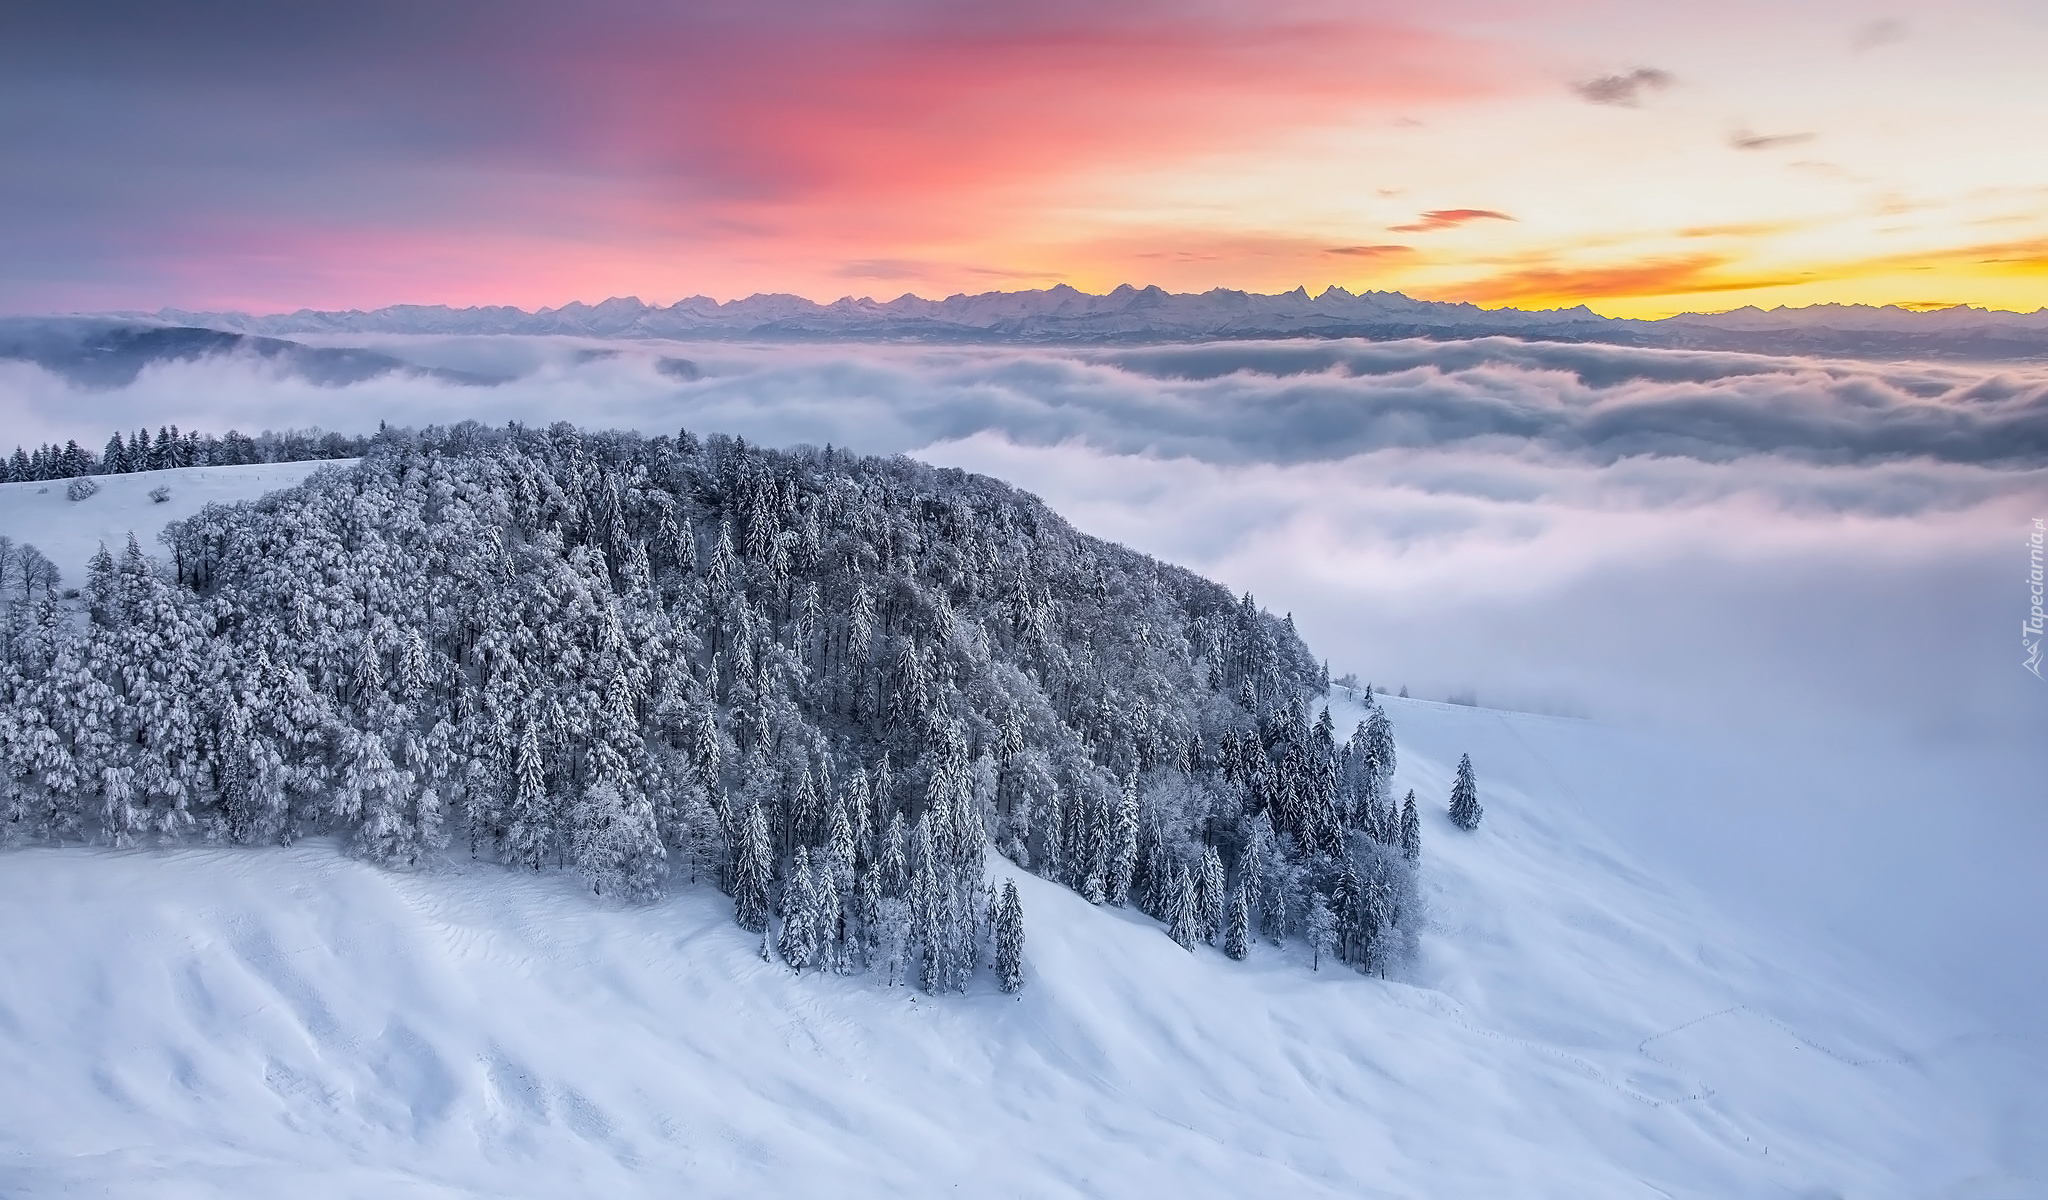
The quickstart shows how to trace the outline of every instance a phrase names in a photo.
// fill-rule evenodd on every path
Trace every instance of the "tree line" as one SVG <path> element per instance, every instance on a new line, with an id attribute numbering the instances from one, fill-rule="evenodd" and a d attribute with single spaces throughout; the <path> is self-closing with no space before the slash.
<path id="1" fill-rule="evenodd" d="M 366 452 L 373 438 L 326 432 L 317 429 L 264 432 L 253 437 L 231 430 L 221 437 L 192 431 L 180 432 L 175 425 L 165 425 L 153 437 L 145 426 L 127 435 L 116 430 L 98 454 L 70 439 L 62 447 L 47 443 L 29 451 L 18 445 L 9 457 L 0 461 L 0 483 L 42 481 L 210 465 L 236 465 L 357 458 Z"/>

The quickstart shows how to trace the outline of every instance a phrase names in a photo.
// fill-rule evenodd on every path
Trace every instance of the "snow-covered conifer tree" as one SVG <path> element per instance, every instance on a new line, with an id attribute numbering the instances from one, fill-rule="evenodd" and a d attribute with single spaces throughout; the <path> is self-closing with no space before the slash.
<path id="1" fill-rule="evenodd" d="M 1024 985 L 1024 954 L 1025 932 L 1021 903 L 1015 880 L 1006 881 L 994 929 L 995 955 L 995 971 L 999 987 L 1004 993 L 1018 993 Z"/>
<path id="2" fill-rule="evenodd" d="M 1108 833 L 1108 866 L 1105 892 L 1107 900 L 1114 905 L 1124 906 L 1127 902 L 1137 868 L 1139 805 L 1135 775 L 1126 778 L 1110 822 Z"/>
<path id="3" fill-rule="evenodd" d="M 1476 829 L 1483 815 L 1483 810 L 1478 797 L 1476 782 L 1469 754 L 1461 755 L 1449 805 L 1449 812 L 1452 822 L 1460 828 L 1469 831 Z"/>
<path id="4" fill-rule="evenodd" d="M 902 812 L 892 813 L 883 841 L 883 845 L 876 869 L 885 895 L 901 898 L 908 894 L 910 874 L 908 860 L 907 834 Z"/>
<path id="5" fill-rule="evenodd" d="M 1194 919 L 1199 939 L 1214 945 L 1221 934 L 1226 912 L 1225 874 L 1220 857 L 1212 845 L 1204 849 L 1194 880 Z"/>
<path id="6" fill-rule="evenodd" d="M 1197 920 L 1195 885 L 1188 870 L 1176 861 L 1167 870 L 1166 913 L 1169 937 L 1185 949 L 1192 951 L 1200 935 Z"/>
<path id="7" fill-rule="evenodd" d="M 811 963 L 817 952 L 818 917 L 815 885 L 806 849 L 800 845 L 794 852 L 792 866 L 784 887 L 780 914 L 781 928 L 776 947 L 785 961 L 800 973 Z"/>
<path id="8" fill-rule="evenodd" d="M 1318 891 L 1311 899 L 1306 920 L 1306 934 L 1312 950 L 1312 969 L 1319 970 L 1321 959 L 1335 952 L 1338 935 L 1338 921 L 1326 898 Z"/>
<path id="9" fill-rule="evenodd" d="M 736 823 L 736 840 L 733 849 L 733 892 L 736 922 L 743 928 L 758 933 L 766 928 L 772 878 L 772 849 L 766 821 L 758 805 L 749 804 Z"/>
<path id="10" fill-rule="evenodd" d="M 513 796 L 507 816 L 504 851 L 507 860 L 533 870 L 543 869 L 548 855 L 554 827 L 552 805 L 547 792 L 535 721 L 528 719 L 523 725 L 514 765 Z"/>
<path id="11" fill-rule="evenodd" d="M 1400 826 L 1400 845 L 1404 858 L 1412 865 L 1419 862 L 1421 833 L 1419 815 L 1415 796 L 1412 788 L 1408 793 L 1401 809 Z"/>
<path id="12" fill-rule="evenodd" d="M 871 969 L 877 967 L 882 931 L 881 925 L 884 903 L 877 872 L 870 869 L 858 874 L 856 915 L 849 921 L 848 943 L 855 967 Z"/>
<path id="13" fill-rule="evenodd" d="M 1224 937 L 1224 952 L 1231 959 L 1241 961 L 1247 957 L 1250 939 L 1250 902 L 1245 880 L 1241 877 L 1238 885 L 1231 894 Z"/>

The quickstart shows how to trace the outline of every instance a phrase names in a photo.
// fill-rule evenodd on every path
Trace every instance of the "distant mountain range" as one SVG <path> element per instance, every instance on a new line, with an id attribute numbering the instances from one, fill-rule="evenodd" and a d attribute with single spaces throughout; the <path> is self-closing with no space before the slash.
<path id="1" fill-rule="evenodd" d="M 941 300 L 844 298 L 825 305 L 787 294 L 762 294 L 722 303 L 702 296 L 659 307 L 631 297 L 528 311 L 512 307 L 395 306 L 369 311 L 313 311 L 257 316 L 236 312 L 129 312 L 82 316 L 0 318 L 0 360 L 30 361 L 87 387 L 123 387 L 150 364 L 233 354 L 255 356 L 318 384 L 341 385 L 392 373 L 431 375 L 455 383 L 488 384 L 493 378 L 407 363 L 399 346 L 375 350 L 335 344 L 345 339 L 413 335 L 551 335 L 608 339 L 852 341 L 1101 345 L 1292 337 L 1457 340 L 1491 337 L 1659 348 L 1864 358 L 2011 361 L 2048 359 L 2048 307 L 2029 314 L 1960 307 L 1929 311 L 1844 304 L 1684 315 L 1660 320 L 1611 319 L 1580 307 L 1533 311 L 1418 300 L 1394 292 L 1294 291 L 1268 295 L 1221 289 L 1192 295 L 1125 285 L 1099 296 L 1061 285 L 1041 290 L 958 295 Z"/>
<path id="2" fill-rule="evenodd" d="M 1923 312 L 1890 307 L 1834 305 L 1683 315 L 1658 321 L 1605 318 L 1584 307 L 1531 311 L 1419 300 L 1394 292 L 1354 293 L 1335 286 L 1313 296 L 1304 288 L 1272 295 L 1220 289 L 1191 295 L 1125 285 L 1098 296 L 1060 285 L 1040 290 L 959 295 L 936 301 L 909 295 L 886 301 L 850 297 L 823 304 L 788 294 L 760 294 L 723 303 L 699 295 L 662 307 L 631 297 L 528 311 L 511 307 L 394 306 L 372 311 L 321 312 L 310 310 L 268 316 L 167 310 L 146 316 L 165 322 L 268 336 L 371 334 L 493 334 L 574 335 L 606 338 L 864 340 L 1056 343 L 1138 342 L 1267 337 L 1462 338 L 1496 336 L 1678 348 L 1913 357 L 2030 358 L 2048 355 L 2048 308 L 2025 314 L 1962 307 Z"/>

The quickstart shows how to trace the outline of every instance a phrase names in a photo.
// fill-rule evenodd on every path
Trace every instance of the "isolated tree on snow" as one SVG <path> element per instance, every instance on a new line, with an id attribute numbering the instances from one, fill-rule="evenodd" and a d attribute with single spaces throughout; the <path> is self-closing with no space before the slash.
<path id="1" fill-rule="evenodd" d="M 1469 831 L 1476 829 L 1483 815 L 1469 754 L 1461 755 L 1449 805 L 1449 813 L 1451 821 L 1460 828 Z"/>
<path id="2" fill-rule="evenodd" d="M 1002 991 L 1013 994 L 1021 990 L 1024 983 L 1023 956 L 1025 934 L 1021 902 L 1015 883 L 1012 879 L 1006 881 L 994 929 L 995 955 L 995 970 L 998 984 Z"/>

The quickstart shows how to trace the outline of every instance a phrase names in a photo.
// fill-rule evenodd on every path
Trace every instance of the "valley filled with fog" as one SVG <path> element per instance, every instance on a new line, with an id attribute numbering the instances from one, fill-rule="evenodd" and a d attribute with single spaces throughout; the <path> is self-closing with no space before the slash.
<path id="1" fill-rule="evenodd" d="M 765 445 L 825 444 L 987 473 L 1038 495 L 1079 529 L 1190 568 L 1292 619 L 1330 671 L 1441 705 L 1413 708 L 1440 774 L 1472 707 L 1530 713 L 1503 727 L 1521 796 L 1567 796 L 1627 861 L 1686 889 L 1732 923 L 1827 951 L 1830 979 L 1889 980 L 1944 1007 L 1942 1037 L 2003 1038 L 2037 1052 L 2048 1032 L 2035 1003 L 2048 968 L 2048 885 L 2036 869 L 2048 850 L 2048 687 L 2021 667 L 2029 529 L 2048 512 L 2048 368 L 2028 364 L 1882 363 L 1511 341 L 1271 341 L 1072 349 L 858 344 L 699 344 L 558 337 L 335 336 L 413 367 L 337 385 L 295 375 L 289 362 L 234 354 L 147 365 L 125 386 L 87 387 L 25 362 L 0 362 L 0 400 L 16 442 L 100 442 L 109 430 L 167 423 L 215 432 L 318 426 L 346 433 L 459 421 L 727 433 Z M 102 529 L 80 516 L 94 503 L 10 483 L 0 493 L 0 534 L 44 545 L 74 585 Z M 2040 1136 L 2009 1127 L 1998 1155 L 2009 1168 L 2048 1170 Z M 2007 1115 L 2042 1111 L 2025 1089 L 1976 1098 Z M 1578 752 L 1557 749 L 1594 726 L 1617 732 Z M 1768 969 L 1797 971 L 1800 953 L 1786 949 Z M 1424 949 L 1460 954 L 1442 930 Z M 1744 975 L 1751 997 L 1769 970 Z"/>

